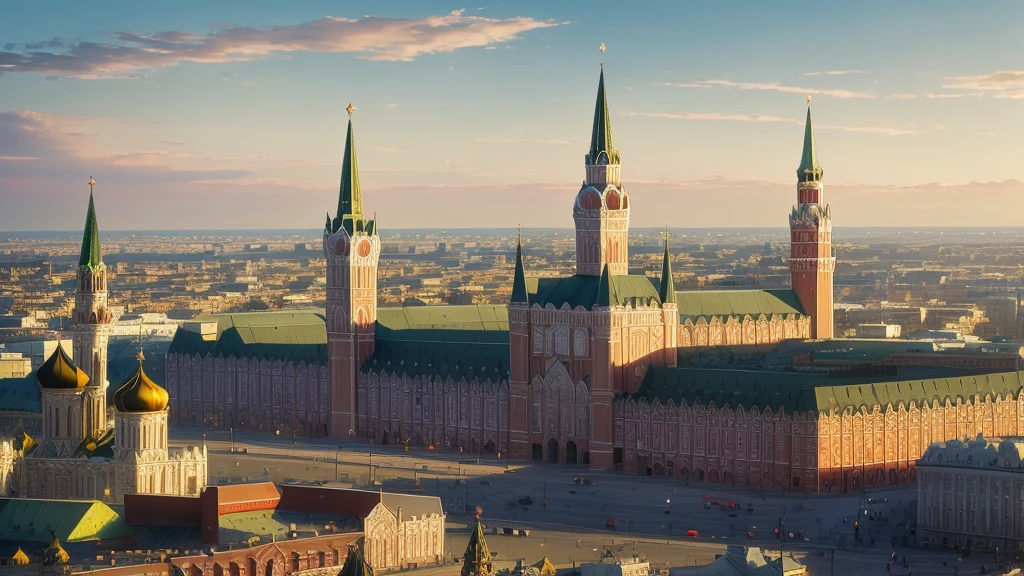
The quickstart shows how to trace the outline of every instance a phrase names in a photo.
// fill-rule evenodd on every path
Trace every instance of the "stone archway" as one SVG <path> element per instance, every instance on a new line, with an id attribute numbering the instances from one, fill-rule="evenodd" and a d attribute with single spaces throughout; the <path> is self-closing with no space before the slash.
<path id="1" fill-rule="evenodd" d="M 274 571 L 275 571 L 274 560 L 270 559 L 266 561 L 264 576 L 275 576 Z"/>
<path id="2" fill-rule="evenodd" d="M 729 484 L 733 484 L 734 482 L 732 474 L 730 471 L 725 471 L 723 474 L 722 479 L 722 483 Z"/>
<path id="3" fill-rule="evenodd" d="M 258 576 L 258 565 L 255 559 L 250 557 L 247 562 L 246 576 Z"/>
<path id="4" fill-rule="evenodd" d="M 389 432 L 385 429 L 382 434 L 381 444 L 385 446 L 389 444 Z"/>
<path id="5" fill-rule="evenodd" d="M 551 438 L 547 444 L 547 448 L 548 462 L 556 464 L 560 462 L 559 457 L 559 445 L 557 439 Z"/>
<path id="6" fill-rule="evenodd" d="M 215 562 L 213 566 L 213 572 L 214 576 L 223 576 L 224 570 L 223 572 L 223 567 L 218 563 Z"/>
<path id="7" fill-rule="evenodd" d="M 697 476 L 698 481 L 704 481 L 705 477 L 705 473 L 702 469 L 698 469 L 696 474 Z"/>
<path id="8" fill-rule="evenodd" d="M 684 466 L 680 469 L 679 476 L 684 479 L 688 481 L 689 480 L 690 472 L 689 468 L 685 466 Z"/>
<path id="9" fill-rule="evenodd" d="M 713 469 L 708 473 L 708 481 L 712 483 L 719 483 L 720 479 L 719 472 Z"/>
<path id="10" fill-rule="evenodd" d="M 484 445 L 484 452 L 488 454 L 494 454 L 496 451 L 496 445 L 494 441 L 488 438 Z"/>
<path id="11" fill-rule="evenodd" d="M 538 443 L 532 443 L 532 459 L 539 461 L 543 461 L 543 446 Z"/>
<path id="12" fill-rule="evenodd" d="M 565 456 L 565 463 L 571 465 L 578 465 L 578 451 L 576 443 L 573 441 L 567 441 L 565 448 L 566 455 Z"/>
<path id="13" fill-rule="evenodd" d="M 240 576 L 240 570 L 239 565 L 235 562 L 230 562 L 228 568 L 228 572 L 229 576 Z"/>
<path id="14" fill-rule="evenodd" d="M 664 466 L 660 463 L 655 463 L 653 469 L 653 476 L 665 476 L 665 470 Z"/>

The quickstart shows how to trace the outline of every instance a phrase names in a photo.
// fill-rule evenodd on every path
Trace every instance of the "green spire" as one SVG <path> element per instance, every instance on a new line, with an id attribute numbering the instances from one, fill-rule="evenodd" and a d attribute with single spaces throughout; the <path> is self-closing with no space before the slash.
<path id="1" fill-rule="evenodd" d="M 602 64 L 599 83 L 590 150 L 586 158 L 586 163 L 590 165 L 619 164 L 619 154 L 614 147 L 610 115 L 608 108 Z"/>
<path id="2" fill-rule="evenodd" d="M 332 227 L 332 223 L 331 218 L 328 211 L 326 218 L 326 222 L 325 227 L 328 231 L 329 232 L 333 232 Z"/>
<path id="3" fill-rule="evenodd" d="M 808 103 L 803 148 L 801 162 L 797 172 L 799 182 L 816 182 L 821 180 L 823 173 L 822 169 L 818 162 L 815 144 L 810 105 L 810 95 L 807 99 Z"/>
<path id="4" fill-rule="evenodd" d="M 522 245 L 521 226 L 519 232 L 517 246 L 516 259 L 513 286 L 512 288 L 511 303 L 517 303 L 528 304 L 528 292 L 526 284 Z"/>
<path id="5" fill-rule="evenodd" d="M 609 307 L 611 302 L 611 282 L 609 268 L 606 262 L 603 267 L 601 276 L 599 282 L 596 306 Z"/>
<path id="6" fill-rule="evenodd" d="M 461 576 L 491 576 L 493 573 L 492 560 L 492 556 L 483 533 L 483 527 L 480 521 L 480 515 L 482 511 L 478 506 L 477 510 L 476 525 L 470 538 L 465 552 Z"/>
<path id="7" fill-rule="evenodd" d="M 666 231 L 662 273 L 659 294 L 662 304 L 676 303 L 674 283 L 671 267 L 667 231 Z"/>
<path id="8" fill-rule="evenodd" d="M 95 182 L 91 176 L 89 181 L 90 189 L 90 194 L 79 264 L 80 267 L 94 268 L 102 264 L 97 218 L 95 212 L 93 193 L 93 188 Z"/>
<path id="9" fill-rule="evenodd" d="M 338 212 L 333 224 L 333 231 L 337 231 L 343 224 L 350 235 L 354 233 L 354 221 L 362 221 L 362 207 L 361 190 L 351 115 L 355 111 L 351 103 L 346 109 L 349 114 L 345 153 L 343 161 L 339 197 Z"/>

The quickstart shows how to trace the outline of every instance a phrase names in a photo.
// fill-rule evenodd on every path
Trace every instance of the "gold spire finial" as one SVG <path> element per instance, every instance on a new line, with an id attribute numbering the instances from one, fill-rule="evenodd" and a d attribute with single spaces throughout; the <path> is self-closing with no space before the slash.
<path id="1" fill-rule="evenodd" d="M 351 117 L 354 112 L 355 109 L 351 102 L 350 102 L 346 108 L 347 114 Z"/>
<path id="2" fill-rule="evenodd" d="M 137 342 L 138 346 L 138 352 L 136 357 L 139 362 L 140 367 L 145 359 L 142 342 L 143 332 L 143 324 L 140 318 L 140 325 L 139 334 Z"/>
<path id="3" fill-rule="evenodd" d="M 812 97 L 809 93 L 806 97 L 807 103 L 810 104 Z"/>
<path id="4" fill-rule="evenodd" d="M 600 43 L 599 49 L 602 53 L 606 51 L 606 47 L 604 43 L 602 43 L 601 45 Z"/>
<path id="5" fill-rule="evenodd" d="M 90 176 L 88 183 L 90 187 L 90 193 L 94 192 L 93 191 L 93 187 L 94 187 L 96 183 L 92 176 Z"/>
<path id="6" fill-rule="evenodd" d="M 517 224 L 518 234 L 518 242 L 521 246 L 522 242 L 522 239 L 521 224 Z"/>

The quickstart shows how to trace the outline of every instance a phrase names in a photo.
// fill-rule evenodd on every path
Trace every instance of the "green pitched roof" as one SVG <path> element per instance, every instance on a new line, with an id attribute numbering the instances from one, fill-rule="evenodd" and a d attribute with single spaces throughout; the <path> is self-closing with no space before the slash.
<path id="1" fill-rule="evenodd" d="M 0 378 L 0 412 L 18 412 L 41 413 L 41 394 L 36 377 L 36 373 L 33 369 L 27 376 L 14 378 Z"/>
<path id="2" fill-rule="evenodd" d="M 675 292 L 681 321 L 688 318 L 694 320 L 702 317 L 709 318 L 715 316 L 728 317 L 749 315 L 756 318 L 759 314 L 772 315 L 804 315 L 798 298 L 793 290 L 718 290 L 716 291 L 687 291 Z"/>
<path id="3" fill-rule="evenodd" d="M 497 382 L 508 379 L 510 356 L 507 332 L 487 332 L 467 330 L 423 330 L 391 331 L 384 329 L 383 333 L 378 332 L 374 353 L 364 364 L 363 369 L 375 372 L 384 371 L 410 377 L 447 378 L 457 381 L 462 377 L 469 381 L 475 378 Z"/>
<path id="4" fill-rule="evenodd" d="M 89 200 L 86 220 L 83 237 L 79 263 L 80 267 L 94 268 L 98 266 L 102 263 L 98 227 L 94 204 L 94 199 L 91 190 Z"/>
<path id="5" fill-rule="evenodd" d="M 808 98 L 808 103 L 803 147 L 800 166 L 797 171 L 799 182 L 811 182 L 820 181 L 823 175 L 822 169 L 818 161 L 814 139 L 814 135 L 811 117 L 810 101 Z"/>
<path id="6" fill-rule="evenodd" d="M 590 148 L 586 161 L 587 165 L 620 164 L 620 157 L 618 152 L 614 147 L 611 124 L 610 113 L 608 106 L 602 65 L 601 69 Z"/>
<path id="7" fill-rule="evenodd" d="M 0 499 L 0 540 L 12 541 L 51 542 L 55 536 L 61 541 L 68 543 L 113 539 L 131 536 L 132 532 L 118 513 L 105 504 L 97 501 L 47 500 L 31 499 Z"/>
<path id="8" fill-rule="evenodd" d="M 508 331 L 508 311 L 506 305 L 458 305 L 440 306 L 415 306 L 379 308 L 377 312 L 377 322 L 379 327 L 395 330 L 422 329 L 449 330 Z"/>
<path id="9" fill-rule="evenodd" d="M 677 302 L 672 273 L 669 248 L 668 243 L 668 239 L 666 236 L 661 279 L 659 289 L 659 297 L 664 304 Z"/>
<path id="10" fill-rule="evenodd" d="M 475 378 L 497 382 L 508 378 L 510 356 L 507 307 L 500 305 L 469 305 L 465 306 L 427 306 L 379 309 L 374 353 L 363 366 L 364 370 L 396 372 L 400 375 L 434 377 L 471 380 Z"/>
<path id="11" fill-rule="evenodd" d="M 281 311 L 199 316 L 191 322 L 217 322 L 216 339 L 204 340 L 200 334 L 181 328 L 177 330 L 168 351 L 169 354 L 196 354 L 243 358 L 255 357 L 260 358 L 324 363 L 327 359 L 327 340 L 325 318 L 322 311 Z"/>
<path id="12" fill-rule="evenodd" d="M 602 299 L 600 295 L 603 272 L 601 277 L 594 276 L 578 275 L 560 278 L 527 278 L 527 285 L 531 296 L 529 302 L 538 304 L 543 307 L 550 304 L 557 308 L 567 303 L 570 307 L 582 306 L 588 309 L 604 305 L 618 306 L 633 305 L 660 305 L 661 301 L 657 290 L 649 277 L 637 275 L 608 275 L 606 295 L 608 304 L 602 304 Z"/>
<path id="13" fill-rule="evenodd" d="M 524 261 L 523 260 L 522 241 L 521 230 L 520 232 L 517 244 L 515 268 L 512 291 L 510 302 L 515 303 L 529 303 L 529 297 L 526 282 Z"/>
<path id="14" fill-rule="evenodd" d="M 830 378 L 827 374 L 772 371 L 693 369 L 656 367 L 649 370 L 643 383 L 633 397 L 681 403 L 739 407 L 806 412 L 826 412 L 834 408 L 840 410 L 892 405 L 950 400 L 955 403 L 957 397 L 967 400 L 982 398 L 987 394 L 1020 394 L 1024 380 L 1024 372 L 1016 372 L 916 380 L 903 380 L 870 378 L 856 379 Z"/>

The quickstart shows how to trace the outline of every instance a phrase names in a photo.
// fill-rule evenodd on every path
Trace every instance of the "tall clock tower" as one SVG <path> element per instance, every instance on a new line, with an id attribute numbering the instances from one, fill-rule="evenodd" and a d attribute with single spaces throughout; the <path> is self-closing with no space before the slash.
<path id="1" fill-rule="evenodd" d="M 381 247 L 375 221 L 364 218 L 352 121 L 353 105 L 347 107 L 349 118 L 337 213 L 333 219 L 328 215 L 323 235 L 323 247 L 327 262 L 326 322 L 327 326 L 330 381 L 330 436 L 339 439 L 350 438 L 362 433 L 357 416 L 360 410 L 357 404 L 357 380 L 360 367 L 373 354 L 377 311 L 376 289 L 378 263 Z"/>
<path id="2" fill-rule="evenodd" d="M 107 346 L 113 318 L 107 306 L 107 269 L 102 260 L 97 220 L 93 195 L 94 180 L 89 177 L 90 195 L 79 263 L 76 274 L 77 286 L 73 316 L 75 327 L 73 338 L 73 351 L 75 363 L 90 377 L 83 398 L 83 416 L 84 434 L 99 439 L 107 430 L 106 390 L 109 384 L 107 380 Z"/>
<path id="3" fill-rule="evenodd" d="M 802 158 L 798 169 L 797 202 L 790 215 L 791 239 L 791 253 L 790 264 L 792 288 L 797 295 L 805 313 L 811 317 L 810 337 L 820 339 L 832 338 L 834 330 L 833 313 L 833 276 L 836 261 L 832 253 L 832 225 L 829 205 L 824 201 L 822 177 L 823 171 L 817 160 L 810 106 L 809 95 Z"/>

